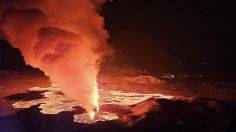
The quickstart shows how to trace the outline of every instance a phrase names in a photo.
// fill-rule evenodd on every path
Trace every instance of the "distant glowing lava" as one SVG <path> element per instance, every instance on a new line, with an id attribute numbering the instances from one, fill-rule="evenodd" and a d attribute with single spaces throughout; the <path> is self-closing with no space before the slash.
<path id="1" fill-rule="evenodd" d="M 83 107 L 83 103 L 80 102 L 76 100 L 74 100 L 62 94 L 61 95 L 61 91 L 55 84 L 51 87 L 44 88 L 36 87 L 30 88 L 29 91 L 37 91 L 42 92 L 43 98 L 36 99 L 34 100 L 24 101 L 20 100 L 14 103 L 12 107 L 19 109 L 26 109 L 31 107 L 32 106 L 39 105 L 40 111 L 43 114 L 50 114 L 52 115 L 57 114 L 64 111 L 75 111 L 77 106 Z M 100 95 L 99 102 L 101 107 L 109 105 L 115 105 L 124 106 L 133 105 L 141 102 L 147 99 L 152 97 L 157 98 L 162 98 L 171 99 L 174 97 L 157 93 L 153 94 L 145 94 L 129 92 L 100 89 L 98 91 Z M 96 109 L 92 110 L 89 112 L 78 113 L 73 116 L 74 118 L 74 122 L 90 124 L 100 121 L 106 121 L 115 120 L 119 119 L 118 115 L 114 112 L 108 112 L 107 109 L 101 108 L 101 110 Z"/>

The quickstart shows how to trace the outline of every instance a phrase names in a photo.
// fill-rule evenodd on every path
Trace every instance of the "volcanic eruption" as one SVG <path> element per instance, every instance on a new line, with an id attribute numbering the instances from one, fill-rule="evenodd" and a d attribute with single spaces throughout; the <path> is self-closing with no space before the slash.
<path id="1" fill-rule="evenodd" d="M 81 101 L 84 107 L 92 119 L 95 113 L 99 109 L 98 100 L 99 97 L 97 83 L 97 75 L 99 71 L 99 66 L 103 57 L 111 53 L 111 50 L 108 45 L 107 40 L 109 36 L 107 31 L 104 28 L 104 22 L 103 17 L 99 14 L 99 10 L 106 1 L 104 0 L 69 0 L 71 1 L 63 0 L 33 0 L 35 1 L 27 0 L 2 0 L 0 3 L 0 30 L 4 35 L 7 40 L 11 43 L 14 48 L 19 48 L 27 64 L 39 68 L 44 71 L 45 74 L 48 75 L 53 83 L 57 84 L 65 95 L 73 99 Z"/>

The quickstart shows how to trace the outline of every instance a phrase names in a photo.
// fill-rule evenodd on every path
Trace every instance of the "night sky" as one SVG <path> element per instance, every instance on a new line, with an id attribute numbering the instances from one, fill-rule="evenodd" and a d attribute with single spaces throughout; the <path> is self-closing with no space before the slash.
<path id="1" fill-rule="evenodd" d="M 117 0 L 113 2 L 105 5 L 103 13 L 106 19 L 107 28 L 110 32 L 111 36 L 110 40 L 112 45 L 116 50 L 116 59 L 117 63 L 126 63 L 132 65 L 144 67 L 155 72 L 168 72 L 182 70 L 189 71 L 202 68 L 206 70 L 223 71 L 228 70 L 233 71 L 236 65 L 235 62 L 236 53 L 234 52 L 235 48 L 235 12 L 234 3 L 227 1 L 205 0 L 197 0 L 193 1 L 185 0 L 174 0 L 170 1 L 162 0 L 150 0 L 146 1 L 142 0 Z"/>
<path id="2" fill-rule="evenodd" d="M 106 27 L 109 31 L 111 36 L 109 42 L 115 51 L 112 63 L 116 65 L 129 64 L 127 65 L 143 68 L 155 73 L 182 72 L 203 72 L 210 71 L 214 72 L 235 73 L 236 60 L 235 59 L 236 55 L 234 46 L 236 37 L 235 24 L 235 5 L 233 2 L 212 0 L 197 0 L 193 1 L 187 0 L 174 0 L 170 1 L 162 0 L 115 0 L 106 4 L 105 4 L 101 13 L 105 17 Z M 1 61 L 0 59 L 1 68 L 8 67 L 13 64 L 15 68 L 23 63 L 16 60 L 17 61 L 6 61 L 6 58 L 18 59 L 13 57 L 15 53 L 6 52 L 6 46 L 0 46 L 0 51 Z M 9 65 L 5 63 L 10 63 Z"/>

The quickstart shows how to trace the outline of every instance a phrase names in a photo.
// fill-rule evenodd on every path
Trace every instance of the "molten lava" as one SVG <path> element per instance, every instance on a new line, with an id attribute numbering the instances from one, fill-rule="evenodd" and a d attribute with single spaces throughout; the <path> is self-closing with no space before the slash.
<path id="1" fill-rule="evenodd" d="M 109 107 L 112 105 L 119 106 L 127 106 L 134 105 L 150 98 L 160 98 L 171 99 L 175 97 L 171 96 L 170 96 L 157 93 L 151 94 L 134 93 L 132 92 L 118 91 L 103 89 L 100 88 L 99 91 L 100 97 L 99 101 L 100 101 L 101 110 L 100 111 L 96 111 L 96 109 L 87 113 L 80 113 L 72 112 L 75 113 L 74 118 L 74 122 L 91 124 L 100 121 L 107 121 L 119 119 L 119 118 L 115 111 L 110 111 Z M 51 86 L 53 87 L 49 87 L 43 88 L 37 87 L 29 88 L 29 92 L 30 91 L 42 92 L 43 97 L 38 99 L 28 100 L 19 100 L 13 104 L 13 107 L 17 109 L 17 110 L 21 109 L 25 109 L 29 108 L 33 106 L 37 106 L 42 114 L 50 114 L 52 115 L 57 114 L 64 111 L 77 111 L 76 107 L 78 106 L 83 107 L 83 103 L 76 100 L 74 100 L 68 97 L 63 94 L 61 94 L 61 89 L 59 88 L 55 85 Z"/>
<path id="2" fill-rule="evenodd" d="M 93 109 L 91 110 L 93 111 L 88 111 L 89 113 L 90 118 L 93 119 L 94 119 L 95 113 L 97 111 L 99 111 L 99 95 L 98 90 L 97 83 L 95 80 L 94 87 L 92 101 L 95 108 Z"/>
<path id="3" fill-rule="evenodd" d="M 89 113 L 90 118 L 93 119 L 94 119 L 95 113 L 94 111 L 93 111 Z"/>

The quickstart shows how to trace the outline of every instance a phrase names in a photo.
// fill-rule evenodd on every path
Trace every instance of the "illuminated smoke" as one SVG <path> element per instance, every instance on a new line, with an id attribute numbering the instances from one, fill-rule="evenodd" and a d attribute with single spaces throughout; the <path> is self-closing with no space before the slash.
<path id="1" fill-rule="evenodd" d="M 105 2 L 105 0 L 0 0 L 0 31 L 4 33 L 5 38 L 11 43 L 13 47 L 20 49 L 26 63 L 39 68 L 44 71 L 45 74 L 49 76 L 54 83 L 58 84 L 61 89 L 67 96 L 82 102 L 87 111 L 91 113 L 96 109 L 98 109 L 98 93 L 96 81 L 100 63 L 103 56 L 110 54 L 111 50 L 107 44 L 107 40 L 109 36 L 107 32 L 104 28 L 104 22 L 103 18 L 98 11 Z"/>

